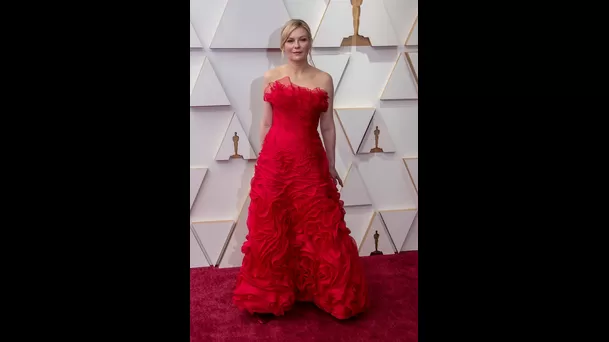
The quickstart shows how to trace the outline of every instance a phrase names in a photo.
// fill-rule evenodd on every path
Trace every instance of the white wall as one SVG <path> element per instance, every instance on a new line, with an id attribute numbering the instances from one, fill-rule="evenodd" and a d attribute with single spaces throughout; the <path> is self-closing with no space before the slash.
<path id="1" fill-rule="evenodd" d="M 418 59 L 417 0 L 364 0 L 361 9 L 360 34 L 369 38 L 372 46 L 340 47 L 343 38 L 353 34 L 350 0 L 191 0 L 191 69 L 190 150 L 191 182 L 191 267 L 205 267 L 211 265 L 222 267 L 240 266 L 242 258 L 240 247 L 245 239 L 249 184 L 259 149 L 258 128 L 262 107 L 262 76 L 267 69 L 283 64 L 279 46 L 279 29 L 289 18 L 306 19 L 315 35 L 313 57 L 315 65 L 331 74 L 335 82 L 335 120 L 337 127 L 337 168 L 346 185 L 340 194 L 347 205 L 347 223 L 360 247 L 360 254 L 365 257 L 374 249 L 373 233 L 379 230 L 379 249 L 386 253 L 418 249 Z M 240 135 L 239 151 L 246 159 L 227 159 L 233 150 L 232 134 Z M 379 145 L 384 153 L 368 153 L 374 145 L 373 131 L 376 126 L 380 128 Z"/>

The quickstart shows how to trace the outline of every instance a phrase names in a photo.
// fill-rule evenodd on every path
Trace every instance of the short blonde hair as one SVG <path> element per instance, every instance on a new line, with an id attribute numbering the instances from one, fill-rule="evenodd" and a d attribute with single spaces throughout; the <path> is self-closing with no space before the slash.
<path id="1" fill-rule="evenodd" d="M 283 51 L 284 46 L 290 35 L 293 31 L 299 28 L 303 28 L 307 33 L 309 40 L 312 41 L 312 36 L 310 28 L 308 24 L 304 20 L 298 19 L 291 19 L 284 25 L 281 32 L 281 36 L 280 49 Z"/>

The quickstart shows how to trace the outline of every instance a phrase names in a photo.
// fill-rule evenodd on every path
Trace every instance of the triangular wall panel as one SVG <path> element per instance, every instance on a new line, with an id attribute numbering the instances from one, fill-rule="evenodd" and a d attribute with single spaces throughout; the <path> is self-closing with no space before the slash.
<path id="1" fill-rule="evenodd" d="M 353 153 L 356 154 L 361 144 L 375 112 L 376 108 L 346 108 L 342 109 L 335 109 L 338 119 L 347 139 L 349 145 Z"/>
<path id="2" fill-rule="evenodd" d="M 404 53 L 400 53 L 381 96 L 381 100 L 401 100 L 418 99 L 418 91 L 417 82 L 409 63 Z"/>
<path id="3" fill-rule="evenodd" d="M 312 59 L 315 66 L 320 69 L 325 71 L 331 75 L 333 80 L 334 86 L 334 92 L 336 93 L 343 75 L 348 63 L 351 54 L 335 54 L 333 55 L 313 55 Z"/>
<path id="4" fill-rule="evenodd" d="M 371 205 L 372 203 L 371 199 L 368 193 L 367 189 L 359 171 L 358 172 L 357 165 L 351 164 L 344 182 L 344 187 L 340 191 L 340 196 L 344 203 L 344 206 L 352 206 Z"/>
<path id="5" fill-rule="evenodd" d="M 378 241 L 378 251 L 382 252 L 385 255 L 394 254 L 395 252 L 394 248 L 390 240 L 389 235 L 386 229 L 383 224 L 382 220 L 379 214 L 375 212 L 359 249 L 359 256 L 370 256 L 371 253 L 376 250 L 375 243 L 374 235 L 378 232 L 379 236 Z"/>
<path id="6" fill-rule="evenodd" d="M 248 233 L 247 221 L 249 205 L 250 205 L 250 197 L 248 195 L 240 211 L 235 225 L 229 238 L 229 240 L 221 261 L 219 265 L 220 268 L 229 267 L 241 267 L 244 255 L 241 251 L 241 249 Z"/>
<path id="7" fill-rule="evenodd" d="M 390 234 L 390 238 L 395 248 L 395 252 L 399 252 L 404 242 L 417 213 L 417 209 L 407 209 L 405 210 L 393 210 L 381 211 L 379 212 L 386 228 Z"/>
<path id="8" fill-rule="evenodd" d="M 209 106 L 228 106 L 230 103 L 213 67 L 212 66 L 208 58 L 204 58 L 201 69 L 193 87 L 190 97 L 190 106 L 196 107 Z"/>
<path id="9" fill-rule="evenodd" d="M 227 3 L 227 0 L 190 0 L 190 20 L 203 47 L 209 47 L 209 43 L 211 42 Z"/>
<path id="10" fill-rule="evenodd" d="M 382 116 L 377 113 L 373 117 L 359 149 L 358 154 L 377 153 L 391 153 L 396 151 L 394 143 L 389 133 L 387 126 L 382 118 Z M 376 133 L 378 133 L 378 147 L 377 144 L 377 137 Z"/>
<path id="11" fill-rule="evenodd" d="M 418 15 L 413 24 L 413 26 L 410 33 L 408 38 L 407 39 L 406 45 L 413 46 L 418 45 Z"/>
<path id="12" fill-rule="evenodd" d="M 190 168 L 190 208 L 192 209 L 194 203 L 198 193 L 200 191 L 201 185 L 205 177 L 208 170 L 207 168 Z"/>
<path id="13" fill-rule="evenodd" d="M 202 48 L 202 45 L 200 40 L 191 22 L 190 25 L 190 48 Z"/>
<path id="14" fill-rule="evenodd" d="M 284 0 L 285 6 L 291 18 L 296 19 L 301 19 L 308 23 L 313 34 L 316 32 L 327 6 L 328 0 Z"/>
<path id="15" fill-rule="evenodd" d="M 226 245 L 230 233 L 235 222 L 231 220 L 226 220 L 224 221 L 212 221 L 192 222 L 193 227 L 209 258 L 211 264 L 215 266 L 219 263 L 221 255 Z"/>
<path id="16" fill-rule="evenodd" d="M 405 166 L 406 166 L 409 177 L 418 195 L 418 158 L 403 158 Z"/>
<path id="17" fill-rule="evenodd" d="M 289 14 L 284 4 L 283 0 L 228 0 L 223 14 L 215 33 L 211 44 L 211 48 L 243 49 L 260 48 L 279 48 L 280 40 L 280 29 L 290 18 Z"/>
<path id="18" fill-rule="evenodd" d="M 418 212 L 410 228 L 407 236 L 404 243 L 401 248 L 401 251 L 405 251 L 418 250 Z"/>
<path id="19" fill-rule="evenodd" d="M 234 113 L 216 155 L 215 160 L 226 160 L 237 159 L 254 160 L 258 158 L 250 143 L 248 137 L 240 123 L 237 115 Z M 235 155 L 235 143 L 237 146 L 237 152 Z M 238 142 L 234 142 L 238 139 Z"/>
<path id="20" fill-rule="evenodd" d="M 202 67 L 205 60 L 205 56 L 203 55 L 201 51 L 191 51 L 190 54 L 190 96 L 191 96 L 201 72 Z"/>
<path id="21" fill-rule="evenodd" d="M 418 10 L 418 4 L 419 0 L 379 0 L 385 5 L 387 13 L 391 19 L 391 20 L 400 43 L 405 45 L 408 37 L 411 31 L 414 20 L 417 16 Z"/>
<path id="22" fill-rule="evenodd" d="M 418 52 L 410 52 L 406 54 L 409 64 L 410 67 L 418 86 Z"/>
<path id="23" fill-rule="evenodd" d="M 190 268 L 206 267 L 210 266 L 209 262 L 205 256 L 203 251 L 192 230 L 192 224 L 190 230 Z"/>
<path id="24" fill-rule="evenodd" d="M 351 230 L 351 235 L 357 244 L 358 248 L 361 246 L 363 240 L 370 223 L 374 217 L 374 210 L 373 206 L 352 206 L 344 208 L 346 213 L 344 219 L 348 228 Z"/>

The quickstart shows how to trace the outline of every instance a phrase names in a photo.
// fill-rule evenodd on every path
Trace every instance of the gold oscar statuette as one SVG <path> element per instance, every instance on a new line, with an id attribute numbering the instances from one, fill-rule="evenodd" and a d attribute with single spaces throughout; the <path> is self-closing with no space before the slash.
<path id="1" fill-rule="evenodd" d="M 383 252 L 378 250 L 379 235 L 378 231 L 375 231 L 374 237 L 375 245 L 375 251 L 371 252 L 370 256 L 381 255 L 383 255 Z"/>
<path id="2" fill-rule="evenodd" d="M 234 146 L 234 154 L 229 157 L 232 159 L 244 158 L 243 157 L 243 156 L 239 154 L 238 153 L 238 147 L 239 137 L 237 134 L 237 132 L 235 132 L 233 137 L 232 138 Z"/>
<path id="3" fill-rule="evenodd" d="M 361 8 L 363 0 L 351 0 L 354 32 L 355 33 L 351 36 L 342 39 L 341 47 L 348 46 L 371 46 L 370 38 L 359 35 L 360 20 Z"/>
<path id="4" fill-rule="evenodd" d="M 383 149 L 378 146 L 379 140 L 380 131 L 377 125 L 374 131 L 375 141 L 375 147 L 370 150 L 370 153 L 384 152 Z"/>

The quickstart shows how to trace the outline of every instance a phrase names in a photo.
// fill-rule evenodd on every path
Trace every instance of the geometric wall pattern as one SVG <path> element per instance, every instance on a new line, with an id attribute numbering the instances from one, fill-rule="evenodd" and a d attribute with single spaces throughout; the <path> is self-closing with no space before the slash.
<path id="1" fill-rule="evenodd" d="M 268 37 L 272 36 L 274 31 L 290 19 L 288 12 L 282 0 L 228 0 L 219 23 L 217 27 L 210 47 L 215 49 L 220 48 L 238 49 L 257 48 L 279 48 L 279 39 L 269 41 Z M 253 13 L 265 13 L 262 17 Z"/>
<path id="2" fill-rule="evenodd" d="M 376 108 L 336 108 L 335 113 L 340 121 L 340 126 L 343 130 L 352 153 L 355 154 L 359 151 L 364 138 L 368 131 L 374 115 Z"/>
<path id="3" fill-rule="evenodd" d="M 373 204 L 357 166 L 352 163 L 345 176 L 344 187 L 340 189 L 340 195 L 345 207 L 371 205 Z"/>
<path id="4" fill-rule="evenodd" d="M 359 148 L 358 153 L 390 153 L 396 151 L 396 147 L 390 134 L 388 134 L 388 127 L 381 115 L 375 112 L 367 128 Z"/>
<path id="5" fill-rule="evenodd" d="M 389 78 L 381 96 L 381 100 L 399 100 L 418 99 L 418 79 L 416 71 L 418 68 L 418 57 L 415 59 L 417 64 L 416 70 L 412 62 L 413 58 L 406 53 L 399 55 Z"/>
<path id="6" fill-rule="evenodd" d="M 230 105 L 225 92 L 208 58 L 203 57 L 201 62 L 191 62 L 191 83 L 190 106 L 223 106 Z M 195 57 L 191 56 L 191 60 L 198 59 Z"/>
<path id="7" fill-rule="evenodd" d="M 237 158 L 238 159 L 255 160 L 257 156 L 252 147 L 249 141 L 248 136 L 239 121 L 238 117 L 234 113 L 229 125 L 225 133 L 216 155 L 215 160 L 222 160 L 226 161 Z"/>
<path id="8" fill-rule="evenodd" d="M 346 209 L 345 219 L 363 258 L 378 249 L 384 255 L 418 248 L 418 0 L 364 0 L 359 8 L 359 25 L 356 30 L 352 1 L 345 0 L 190 0 L 190 168 L 190 267 L 240 267 L 242 260 L 241 247 L 247 234 L 246 224 L 249 202 L 249 185 L 260 148 L 259 125 L 262 115 L 263 74 L 267 70 L 285 63 L 279 50 L 280 27 L 290 18 L 304 19 L 311 27 L 314 37 L 312 54 L 313 64 L 333 76 L 335 90 L 334 115 L 336 126 L 336 167 L 343 180 L 344 187 L 337 186 Z"/>
<path id="9" fill-rule="evenodd" d="M 388 234 L 388 231 L 382 220 L 381 215 L 377 212 L 374 211 L 365 233 L 362 241 L 359 246 L 359 252 L 360 256 L 368 256 L 377 249 L 385 254 L 390 254 L 395 252 Z M 374 237 L 378 233 L 378 247 Z"/>
<path id="10" fill-rule="evenodd" d="M 418 158 L 404 158 L 404 163 L 407 169 L 410 179 L 418 195 Z"/>
<path id="11" fill-rule="evenodd" d="M 191 210 L 197 195 L 198 194 L 206 174 L 208 169 L 206 168 L 195 168 L 191 167 L 190 170 L 190 208 Z"/>
<path id="12" fill-rule="evenodd" d="M 409 63 L 409 67 L 411 71 L 413 76 L 414 76 L 417 87 L 418 89 L 418 52 L 410 52 L 406 54 Z"/>
<path id="13" fill-rule="evenodd" d="M 406 45 L 411 45 L 418 46 L 418 16 L 417 16 L 414 22 L 411 30 L 407 39 Z"/>
<path id="14" fill-rule="evenodd" d="M 191 22 L 190 24 L 190 47 L 193 48 L 202 48 L 202 45 L 194 28 Z"/>

